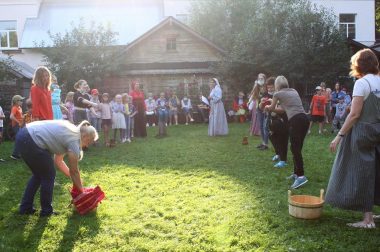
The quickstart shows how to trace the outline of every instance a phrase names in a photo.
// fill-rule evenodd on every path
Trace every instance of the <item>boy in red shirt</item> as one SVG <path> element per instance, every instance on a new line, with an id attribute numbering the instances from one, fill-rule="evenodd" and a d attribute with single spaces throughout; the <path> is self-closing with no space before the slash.
<path id="1" fill-rule="evenodd" d="M 15 95 L 12 99 L 12 107 L 10 117 L 12 126 L 12 130 L 15 136 L 17 136 L 18 131 L 21 125 L 22 125 L 23 119 L 22 108 L 21 108 L 23 101 L 25 98 L 19 95 Z M 21 159 L 20 158 L 20 154 L 16 145 L 15 143 L 12 155 L 9 157 L 15 160 Z"/>
<path id="2" fill-rule="evenodd" d="M 323 126 L 323 124 L 325 120 L 325 116 L 326 98 L 322 93 L 322 88 L 318 85 L 315 90 L 316 90 L 316 94 L 314 95 L 310 104 L 311 119 L 308 132 L 310 135 L 310 132 L 313 122 L 318 122 L 319 124 L 319 134 L 322 134 Z"/>

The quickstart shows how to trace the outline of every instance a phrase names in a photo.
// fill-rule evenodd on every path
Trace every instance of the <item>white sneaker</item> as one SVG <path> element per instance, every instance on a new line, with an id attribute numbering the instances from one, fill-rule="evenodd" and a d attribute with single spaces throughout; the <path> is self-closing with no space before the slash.
<path id="1" fill-rule="evenodd" d="M 168 126 L 167 122 L 166 124 L 165 122 L 165 126 Z"/>
<path id="2" fill-rule="evenodd" d="M 311 131 L 309 129 L 307 134 L 311 134 Z"/>
<path id="3" fill-rule="evenodd" d="M 149 127 L 149 123 L 148 124 L 147 122 L 146 127 Z"/>
<path id="4" fill-rule="evenodd" d="M 124 137 L 121 142 L 121 143 L 125 143 L 127 141 Z"/>
<path id="5" fill-rule="evenodd" d="M 185 125 L 188 125 L 188 123 L 185 123 Z"/>
<path id="6" fill-rule="evenodd" d="M 194 122 L 194 119 L 192 118 L 191 117 L 190 122 Z"/>
<path id="7" fill-rule="evenodd" d="M 156 126 L 154 122 L 152 125 L 154 128 Z"/>
<path id="8" fill-rule="evenodd" d="M 125 140 L 129 143 L 131 143 L 131 139 L 129 138 Z"/>

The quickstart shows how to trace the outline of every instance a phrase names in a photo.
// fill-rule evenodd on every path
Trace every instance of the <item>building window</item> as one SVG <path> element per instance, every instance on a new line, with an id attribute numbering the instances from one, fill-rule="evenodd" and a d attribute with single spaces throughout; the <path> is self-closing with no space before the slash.
<path id="1" fill-rule="evenodd" d="M 11 49 L 18 48 L 18 42 L 16 26 L 17 26 L 17 22 L 15 21 L 0 21 L 0 49 Z"/>
<path id="2" fill-rule="evenodd" d="M 355 22 L 356 14 L 340 14 L 339 17 L 339 28 L 342 33 L 343 34 L 348 38 L 355 39 L 356 35 L 356 29 Z"/>
<path id="3" fill-rule="evenodd" d="M 167 45 L 166 47 L 168 51 L 175 51 L 176 49 L 176 38 L 174 37 L 169 37 L 171 38 L 167 38 Z"/>

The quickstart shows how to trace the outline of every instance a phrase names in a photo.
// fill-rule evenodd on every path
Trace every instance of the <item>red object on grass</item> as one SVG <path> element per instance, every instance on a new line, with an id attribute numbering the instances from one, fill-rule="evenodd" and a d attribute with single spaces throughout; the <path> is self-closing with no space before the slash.
<path id="1" fill-rule="evenodd" d="M 104 193 L 99 186 L 86 188 L 83 188 L 83 193 L 80 193 L 75 186 L 74 186 L 70 192 L 73 199 L 72 202 L 79 213 L 79 214 L 84 215 L 86 214 L 97 207 L 100 202 L 105 198 L 105 194 Z"/>

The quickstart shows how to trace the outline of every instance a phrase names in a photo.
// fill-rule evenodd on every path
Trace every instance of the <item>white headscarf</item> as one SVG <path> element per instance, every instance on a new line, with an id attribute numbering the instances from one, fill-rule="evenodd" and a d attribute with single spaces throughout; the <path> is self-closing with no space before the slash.
<path id="1" fill-rule="evenodd" d="M 220 88 L 220 86 L 219 82 L 217 78 L 212 78 L 215 82 L 217 86 L 219 86 Z"/>

